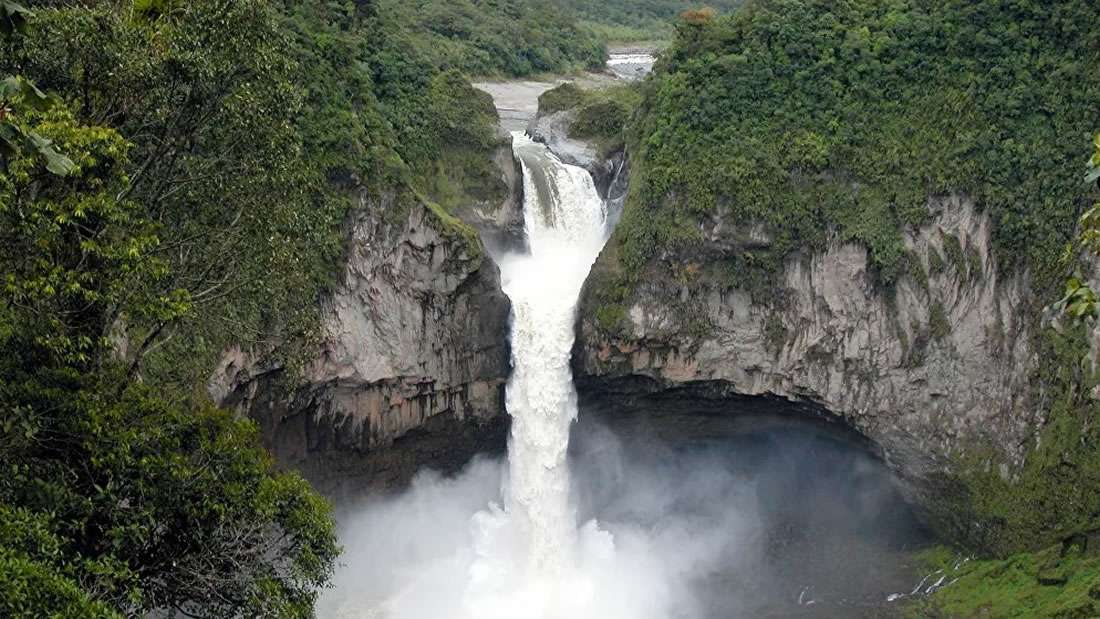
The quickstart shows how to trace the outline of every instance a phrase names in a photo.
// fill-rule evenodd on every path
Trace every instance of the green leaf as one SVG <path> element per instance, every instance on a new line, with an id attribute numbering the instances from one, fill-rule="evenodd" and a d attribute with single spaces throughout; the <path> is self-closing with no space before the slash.
<path id="1" fill-rule="evenodd" d="M 66 176 L 75 168 L 75 164 L 67 157 L 56 150 L 53 146 L 53 142 L 32 131 L 26 133 L 28 139 L 33 145 L 35 150 L 46 159 L 47 165 L 47 170 L 54 174 L 61 176 Z"/>
<path id="2" fill-rule="evenodd" d="M 20 103 L 37 111 L 44 111 L 50 108 L 57 101 L 40 90 L 30 81 L 21 76 L 9 76 L 0 82 L 0 99 L 14 100 L 18 99 Z"/>
<path id="3" fill-rule="evenodd" d="M 30 10 L 16 3 L 3 0 L 0 0 L 0 33 L 7 37 L 17 32 L 24 32 L 27 21 L 32 14 Z"/>
<path id="4" fill-rule="evenodd" d="M 1092 184 L 1100 180 L 1100 167 L 1094 167 L 1087 172 L 1085 176 L 1085 184 Z"/>
<path id="5" fill-rule="evenodd" d="M 13 157 L 19 152 L 21 143 L 23 142 L 24 137 L 17 127 L 8 123 L 0 124 L 0 155 L 7 157 Z"/>

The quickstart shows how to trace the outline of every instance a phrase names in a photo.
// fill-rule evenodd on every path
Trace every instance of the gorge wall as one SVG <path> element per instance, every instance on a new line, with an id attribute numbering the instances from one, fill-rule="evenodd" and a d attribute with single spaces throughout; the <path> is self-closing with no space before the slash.
<path id="1" fill-rule="evenodd" d="M 644 276 L 626 303 L 619 324 L 607 325 L 597 290 L 606 283 L 614 256 L 604 253 L 586 290 L 575 359 L 582 389 L 655 392 L 691 389 L 707 400 L 742 399 L 746 396 L 767 396 L 810 405 L 836 416 L 872 440 L 885 461 L 910 483 L 911 496 L 918 500 L 955 450 L 976 440 L 991 441 L 1018 461 L 1024 457 L 1035 422 L 1029 406 L 1029 374 L 1034 364 L 1025 309 L 1030 302 L 1027 272 L 1001 272 L 991 255 L 990 221 L 962 196 L 930 200 L 931 223 L 906 235 L 905 242 L 912 264 L 893 292 L 876 285 L 869 271 L 866 250 L 857 244 L 832 242 L 824 252 L 789 255 L 774 286 L 780 294 L 766 298 L 729 285 L 727 272 L 710 267 L 728 262 L 734 253 L 766 248 L 771 242 L 764 228 L 732 226 L 715 215 L 701 231 L 705 241 L 681 265 L 683 276 Z"/>
<path id="2" fill-rule="evenodd" d="M 769 249 L 773 243 L 765 225 L 736 225 L 720 210 L 700 222 L 700 240 L 687 254 L 666 255 L 642 277 L 611 320 L 601 293 L 614 282 L 616 257 L 613 244 L 600 256 L 582 296 L 573 366 L 584 407 L 610 419 L 627 411 L 644 415 L 665 407 L 694 407 L 714 416 L 775 415 L 830 424 L 887 463 L 898 474 L 908 498 L 918 505 L 931 503 L 955 455 L 975 444 L 990 445 L 1008 456 L 1001 471 L 1006 477 L 1031 449 L 1038 420 L 1030 377 L 1037 360 L 1032 349 L 1029 273 L 999 268 L 992 249 L 991 222 L 966 196 L 954 195 L 929 200 L 929 222 L 904 234 L 908 271 L 888 290 L 875 281 L 865 248 L 856 243 L 830 242 L 823 251 L 790 254 L 766 296 L 738 285 L 729 265 L 735 256 Z M 228 353 L 208 386 L 217 400 L 246 412 L 260 423 L 267 443 L 282 463 L 300 470 L 321 489 L 334 496 L 394 487 L 425 465 L 452 471 L 477 452 L 502 449 L 507 429 L 502 393 L 509 373 L 507 330 L 509 310 L 494 263 L 470 233 L 473 226 L 491 249 L 522 244 L 522 181 L 510 149 L 499 149 L 496 164 L 509 191 L 502 204 L 474 204 L 457 212 L 464 224 L 419 203 L 397 217 L 393 196 L 376 199 L 361 195 L 349 225 L 348 251 L 340 286 L 325 304 L 321 342 L 297 384 L 286 386 L 281 368 L 266 367 L 239 350 Z M 527 131 L 566 160 L 588 168 L 616 217 L 629 184 L 629 163 L 621 149 L 602 160 L 588 144 L 569 138 L 571 112 L 535 116 Z M 735 434 L 743 423 L 713 425 Z"/>
<path id="3" fill-rule="evenodd" d="M 499 272 L 469 226 L 420 202 L 401 208 L 392 193 L 377 199 L 362 191 L 348 224 L 348 247 L 340 283 L 332 297 L 323 302 L 320 342 L 298 379 L 284 380 L 284 369 L 257 364 L 239 349 L 226 354 L 207 387 L 216 400 L 242 411 L 260 423 L 266 444 L 282 465 L 296 468 L 329 496 L 353 495 L 369 488 L 386 489 L 407 480 L 423 464 L 442 470 L 460 466 L 475 453 L 504 447 L 503 389 L 510 370 L 507 332 L 510 305 L 500 288 Z M 467 218 L 505 237 L 515 224 L 507 214 L 509 203 L 468 209 Z"/>

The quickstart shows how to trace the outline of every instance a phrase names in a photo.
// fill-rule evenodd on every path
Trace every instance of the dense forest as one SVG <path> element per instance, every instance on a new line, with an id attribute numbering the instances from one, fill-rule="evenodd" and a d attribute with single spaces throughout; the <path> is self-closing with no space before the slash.
<path id="1" fill-rule="evenodd" d="M 318 588 L 327 581 L 338 553 L 328 506 L 297 475 L 278 472 L 259 446 L 255 427 L 211 406 L 202 386 L 220 351 L 231 342 L 267 351 L 289 369 L 315 335 L 319 297 L 332 286 L 343 244 L 342 227 L 355 187 L 395 196 L 393 218 L 409 203 L 428 204 L 449 226 L 463 226 L 445 213 L 464 192 L 494 195 L 488 152 L 500 145 L 489 96 L 472 89 L 464 72 L 515 75 L 586 67 L 603 61 L 603 45 L 565 19 L 528 2 L 438 3 L 416 8 L 405 3 L 227 0 L 78 3 L 46 1 L 0 4 L 0 272 L 4 272 L 0 333 L 0 616 L 133 616 L 164 608 L 202 616 L 310 616 Z"/>
<path id="2" fill-rule="evenodd" d="M 927 197 L 957 190 L 971 195 L 994 215 L 1002 260 L 1028 259 L 1041 274 L 1057 256 L 1083 200 L 1078 168 L 1097 121 L 1095 107 L 1100 81 L 1095 70 L 1098 40 L 1084 3 L 996 2 L 971 3 L 853 2 L 837 6 L 822 2 L 756 2 L 732 17 L 716 18 L 702 11 L 682 22 L 675 46 L 663 55 L 658 77 L 647 84 L 635 154 L 644 171 L 618 238 L 627 269 L 638 269 L 660 250 L 690 239 L 693 219 L 720 201 L 738 217 L 763 219 L 780 231 L 777 258 L 801 244 L 820 245 L 827 229 L 868 245 L 879 281 L 889 285 L 905 268 L 900 229 L 923 221 Z M 673 204 L 665 199 L 671 192 L 679 196 Z"/>
<path id="3" fill-rule="evenodd" d="M 676 21 L 680 14 L 688 10 L 710 7 L 724 14 L 730 13 L 743 4 L 743 0 L 713 0 L 709 2 L 696 2 L 692 0 L 620 0 L 616 1 L 592 0 L 563 0 L 562 5 L 568 8 L 581 19 L 583 24 L 608 39 L 619 42 L 631 42 L 635 41 L 652 42 L 666 41 L 672 38 Z"/>
<path id="4" fill-rule="evenodd" d="M 604 43 L 589 29 L 581 28 L 572 15 L 551 3 L 526 0 L 382 0 L 379 10 L 388 14 L 391 22 L 409 28 L 409 39 L 415 50 L 441 68 L 455 68 L 474 75 L 494 75 L 523 76 L 549 72 L 563 73 L 581 69 L 601 67 L 605 56 Z"/>
<path id="5" fill-rule="evenodd" d="M 722 271 L 726 287 L 746 290 L 762 302 L 783 307 L 778 275 L 791 254 L 850 240 L 867 248 L 874 282 L 888 296 L 902 278 L 926 287 L 930 273 L 906 250 L 902 234 L 930 221 L 929 198 L 963 194 L 992 218 L 993 256 L 1000 270 L 1026 269 L 1039 301 L 1023 310 L 1036 327 L 1033 346 L 1044 361 L 1031 377 L 1044 424 L 1022 468 L 1010 476 L 990 469 L 1001 457 L 995 438 L 976 446 L 951 466 L 960 473 L 943 497 L 938 527 L 968 551 L 985 558 L 942 598 L 948 616 L 969 616 L 995 607 L 994 616 L 1074 616 L 1072 608 L 1091 608 L 1085 589 L 1064 596 L 1036 584 L 1034 572 L 1095 574 L 1095 562 L 1073 563 L 1059 543 L 1100 525 L 1100 494 L 1082 489 L 1100 487 L 1100 441 L 1095 422 L 1100 410 L 1091 393 L 1096 386 L 1085 328 L 1072 321 L 1045 326 L 1081 248 L 1073 232 L 1079 217 L 1096 195 L 1096 172 L 1084 183 L 1085 167 L 1100 120 L 1100 32 L 1095 28 L 1100 12 L 1090 2 L 958 2 L 774 0 L 749 3 L 729 17 L 708 10 L 688 11 L 678 23 L 675 40 L 641 88 L 642 100 L 624 130 L 632 164 L 631 186 L 624 213 L 609 246 L 615 269 L 598 277 L 598 318 L 610 333 L 620 328 L 639 282 L 682 281 L 688 264 L 699 263 L 700 222 L 710 217 L 765 223 L 775 242 L 771 247 L 738 253 Z M 935 260 L 958 263 L 960 273 L 981 273 L 981 259 L 955 241 Z M 1095 312 L 1095 296 L 1072 277 L 1067 298 L 1053 309 L 1076 304 L 1076 316 Z M 913 616 L 942 616 L 932 603 Z M 956 554 L 939 557 L 939 568 L 957 562 Z M 1083 221 L 1095 230 L 1095 209 Z M 928 329 L 951 329 L 944 320 Z"/>

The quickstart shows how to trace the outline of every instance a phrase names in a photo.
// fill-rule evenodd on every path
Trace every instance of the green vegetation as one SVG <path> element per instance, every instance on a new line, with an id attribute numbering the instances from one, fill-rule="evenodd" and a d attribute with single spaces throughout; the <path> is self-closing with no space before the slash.
<path id="1" fill-rule="evenodd" d="M 985 617 L 1031 619 L 1088 619 L 1100 615 L 1100 554 L 1072 544 L 1067 546 L 1057 545 L 1036 553 L 1016 555 L 1005 559 L 961 562 L 957 556 L 942 548 L 925 553 L 930 570 L 941 569 L 949 585 L 936 592 L 931 599 L 913 605 L 907 614 L 915 618 L 944 617 L 958 618 Z"/>
<path id="2" fill-rule="evenodd" d="M 1096 294 L 1086 283 L 1080 274 L 1076 274 L 1067 280 L 1065 294 L 1057 305 L 1062 311 L 1075 320 L 1094 319 L 1098 316 L 1098 300 Z M 1067 263 L 1075 260 L 1079 252 L 1084 251 L 1095 256 L 1100 255 L 1100 202 L 1087 210 L 1079 220 L 1080 233 L 1077 239 L 1067 247 L 1063 257 Z M 1085 178 L 1086 185 L 1100 187 L 1100 133 L 1093 140 L 1094 151 L 1087 163 Z"/>
<path id="3" fill-rule="evenodd" d="M 380 0 L 380 10 L 387 20 L 407 26 L 410 31 L 409 41 L 416 53 L 430 59 L 439 68 L 460 70 L 468 74 L 487 76 L 524 76 L 541 73 L 559 73 L 602 66 L 606 55 L 603 43 L 592 31 L 580 28 L 569 12 L 554 4 L 532 0 Z"/>
<path id="4" fill-rule="evenodd" d="M 779 313 L 769 313 L 765 319 L 763 331 L 767 348 L 771 351 L 777 353 L 781 351 L 786 343 L 788 335 L 788 329 Z"/>
<path id="5" fill-rule="evenodd" d="M 673 37 L 673 27 L 678 16 L 684 12 L 709 6 L 725 14 L 731 13 L 743 4 L 743 0 L 712 0 L 707 2 L 692 0 L 563 0 L 562 4 L 584 21 L 585 25 L 607 41 L 620 42 L 643 42 L 666 41 Z"/>
<path id="6" fill-rule="evenodd" d="M 592 301 L 604 307 L 629 307 L 635 286 L 644 279 L 675 280 L 683 264 L 695 260 L 701 222 L 719 212 L 729 224 L 765 223 L 775 244 L 769 249 L 740 252 L 726 260 L 737 278 L 714 279 L 772 300 L 768 285 L 790 252 L 820 249 L 833 238 L 866 246 L 875 282 L 886 291 L 901 277 L 912 277 L 919 287 L 947 272 L 975 281 L 987 266 L 978 251 L 953 234 L 943 234 L 941 251 L 930 250 L 926 269 L 903 245 L 904 230 L 930 221 L 929 199 L 952 194 L 964 194 L 993 219 L 993 259 L 1000 269 L 1029 268 L 1038 303 L 1022 310 L 1033 317 L 1035 357 L 1043 360 L 1032 381 L 1038 437 L 1023 467 L 1000 467 L 1007 459 L 994 440 L 969 446 L 953 465 L 959 477 L 945 478 L 940 529 L 972 553 L 1003 558 L 1019 552 L 1033 552 L 1100 525 L 1100 496 L 1081 489 L 1100 487 L 1097 387 L 1081 325 L 1058 332 L 1038 326 L 1039 305 L 1052 297 L 1066 274 L 1061 254 L 1090 195 L 1079 174 L 1080 155 L 1100 120 L 1095 103 L 1100 97 L 1100 32 L 1091 26 L 1100 16 L 1093 3 L 999 0 L 983 3 L 891 1 L 755 0 L 727 18 L 697 11 L 680 20 L 676 39 L 642 87 L 643 99 L 627 132 L 632 168 L 631 192 L 602 269 L 594 272 Z M 951 326 L 943 303 L 932 303 L 928 324 L 913 324 L 903 364 L 918 366 L 935 341 L 949 336 Z"/>
<path id="7" fill-rule="evenodd" d="M 1100 382 L 1092 361 L 1088 333 L 1096 301 L 1088 287 L 1075 277 L 1070 279 L 1066 296 L 1055 306 L 1073 319 L 1059 330 L 1044 329 L 1033 340 L 1039 358 L 1044 359 L 1033 378 L 1033 399 L 1044 403 L 1042 426 L 1023 467 L 1008 478 L 1003 471 L 991 470 L 991 464 L 1004 460 L 992 438 L 986 448 L 974 450 L 954 463 L 961 474 L 938 506 L 944 527 L 960 545 L 988 556 L 1005 557 L 967 564 L 964 570 L 947 570 L 952 585 L 936 593 L 932 599 L 913 608 L 922 617 L 1092 617 L 1100 615 L 1100 496 L 1085 490 L 1100 485 L 1100 438 L 1094 421 L 1100 417 L 1100 408 L 1094 396 Z M 1072 262 L 1080 248 L 1089 249 L 1090 213 L 1082 217 L 1082 237 L 1069 247 L 1063 258 Z M 972 277 L 979 277 L 982 258 L 974 251 L 967 252 Z M 1094 157 L 1089 166 L 1100 164 L 1100 157 Z"/>
<path id="8" fill-rule="evenodd" d="M 178 609 L 217 616 L 256 615 L 310 616 L 317 588 L 328 581 L 337 551 L 329 507 L 297 476 L 277 473 L 259 445 L 255 426 L 209 407 L 186 407 L 158 398 L 150 387 L 134 382 L 124 366 L 113 361 L 106 332 L 123 315 L 134 321 L 166 321 L 189 311 L 187 293 L 156 294 L 156 284 L 168 277 L 167 263 L 153 254 L 160 243 L 156 226 L 134 201 L 125 198 L 130 147 L 115 130 L 81 125 L 61 103 L 40 111 L 9 100 L 10 119 L 25 133 L 43 135 L 73 162 L 66 174 L 51 172 L 42 154 L 34 150 L 6 155 L 0 178 L 0 265 L 4 276 L 4 302 L 0 309 L 0 525 L 0 614 L 7 616 L 132 616 L 158 609 Z"/>
<path id="9" fill-rule="evenodd" d="M 185 393 L 204 378 L 218 353 L 231 341 L 258 350 L 275 350 L 289 364 L 310 339 L 319 295 L 332 285 L 343 242 L 342 226 L 353 184 L 423 195 L 449 209 L 464 200 L 464 188 L 473 187 L 484 197 L 503 190 L 492 175 L 488 154 L 495 146 L 495 114 L 488 96 L 474 90 L 460 74 L 436 70 L 429 59 L 419 56 L 409 34 L 375 13 L 369 3 L 347 8 L 320 2 L 286 3 L 286 13 L 268 2 L 257 0 L 225 8 L 217 1 L 193 3 L 164 12 L 134 15 L 107 5 L 40 10 L 26 36 L 13 43 L 0 69 L 19 70 L 45 89 L 77 102 L 78 117 L 91 123 L 107 122 L 132 142 L 126 196 L 141 205 L 165 242 L 153 253 L 167 260 L 167 276 L 149 294 L 184 294 L 190 311 L 165 321 L 123 321 L 145 378 Z M 414 196 L 394 202 L 405 206 L 417 202 Z"/>
<path id="10" fill-rule="evenodd" d="M 231 212 L 264 260 L 270 258 L 258 236 L 280 222 L 256 221 L 299 206 L 292 201 L 272 204 L 258 181 L 270 175 L 276 190 L 288 190 L 276 165 L 296 152 L 235 148 L 243 135 L 278 140 L 285 128 L 260 126 L 280 113 L 251 79 L 272 78 L 272 90 L 285 84 L 269 72 L 285 68 L 263 52 L 274 25 L 265 12 L 239 2 L 213 18 L 211 3 L 194 3 L 179 22 L 144 14 L 129 18 L 104 10 L 69 8 L 19 12 L 23 20 L 4 29 L 4 69 L 21 73 L 4 81 L 0 120 L 0 272 L 4 273 L 0 324 L 0 616 L 139 616 L 158 609 L 210 616 L 310 616 L 318 589 L 329 580 L 337 552 L 329 507 L 296 475 L 279 473 L 259 445 L 256 426 L 201 402 L 164 398 L 152 374 L 143 385 L 138 362 L 168 326 L 182 325 L 205 301 L 197 269 L 224 285 L 233 275 L 212 268 L 225 258 L 211 236 L 234 237 L 218 220 L 219 210 Z M 259 56 L 254 65 L 217 54 L 239 54 L 244 45 Z M 139 345 L 129 358 L 120 359 L 119 339 Z M 126 58 L 127 46 L 144 40 L 141 58 Z M 218 48 L 198 33 L 224 36 Z M 47 97 L 27 77 L 58 93 Z M 150 53 L 147 41 L 156 41 L 160 58 Z M 223 18 L 230 33 L 212 30 Z M 97 44 L 77 56 L 76 45 Z M 287 148 L 286 141 L 274 141 L 270 149 Z M 239 191 L 239 202 L 220 192 Z"/>
<path id="11" fill-rule="evenodd" d="M 11 76 L 0 82 L 0 142 L 0 155 L 7 157 L 16 157 L 28 152 L 35 153 L 45 160 L 46 168 L 49 172 L 60 175 L 66 175 L 72 171 L 74 164 L 70 159 L 57 151 L 51 140 L 13 120 L 17 106 L 41 112 L 47 110 L 57 102 L 41 92 L 38 88 L 21 76 Z"/>
<path id="12" fill-rule="evenodd" d="M 928 274 L 925 270 L 920 256 L 913 251 L 907 251 L 904 257 L 907 272 L 909 276 L 917 285 L 919 290 L 927 295 L 930 291 L 929 286 Z M 935 253 L 934 248 L 931 253 Z"/>
<path id="13" fill-rule="evenodd" d="M 626 308 L 616 305 L 608 305 L 597 308 L 595 315 L 596 321 L 600 328 L 607 332 L 614 333 L 619 333 L 625 330 L 629 324 L 629 320 Z"/>
<path id="14" fill-rule="evenodd" d="M 951 326 L 944 307 L 940 301 L 936 300 L 931 304 L 929 312 L 929 335 L 935 340 L 944 340 L 951 332 Z"/>
<path id="15" fill-rule="evenodd" d="M 626 277 L 635 278 L 659 253 L 683 248 L 675 239 L 694 239 L 697 221 L 723 204 L 740 221 L 760 221 L 770 225 L 778 246 L 761 268 L 773 267 L 790 249 L 821 247 L 830 231 L 867 246 L 878 281 L 889 285 L 903 272 L 901 230 L 928 220 L 928 197 L 957 192 L 968 195 L 994 219 L 996 259 L 1003 268 L 1025 260 L 1045 287 L 1056 273 L 1058 252 L 1070 235 L 1084 195 L 1075 169 L 1082 144 L 1098 121 L 1094 102 L 1100 99 L 1099 54 L 1096 7 L 1082 0 L 1055 3 L 1009 0 L 975 3 L 938 0 L 929 4 L 909 0 L 836 2 L 818 0 L 760 0 L 725 18 L 697 14 L 680 22 L 677 39 L 644 87 L 645 97 L 634 132 L 633 189 L 616 236 Z"/>
<path id="16" fill-rule="evenodd" d="M 569 129 L 570 136 L 594 143 L 602 157 L 623 149 L 626 142 L 626 130 L 635 110 L 642 100 L 636 85 L 630 84 L 615 85 L 594 89 L 583 89 L 572 83 L 565 83 L 542 94 L 539 99 L 539 111 L 545 114 L 571 109 L 575 114 L 573 122 Z"/>
<path id="17" fill-rule="evenodd" d="M 971 549 L 1001 557 L 1023 550 L 1034 550 L 1060 541 L 1080 532 L 1100 528 L 1100 495 L 1094 492 L 1082 492 L 1082 488 L 1097 488 L 1100 480 L 1100 431 L 1094 422 L 1100 417 L 1100 404 L 1090 395 L 1100 382 L 1086 359 L 1088 348 L 1084 325 L 1076 325 L 1060 333 L 1047 329 L 1034 341 L 1038 358 L 1051 361 L 1041 364 L 1033 380 L 1035 401 L 1045 398 L 1043 413 L 1046 422 L 1040 428 L 1035 447 L 1013 479 L 982 463 L 1003 461 L 991 439 L 989 448 L 975 451 L 957 464 L 967 489 L 965 499 L 971 514 L 970 522 L 960 524 L 954 535 Z"/>
<path id="18" fill-rule="evenodd" d="M 967 273 L 965 252 L 961 241 L 959 237 L 953 234 L 947 233 L 942 233 L 940 235 L 945 257 L 947 261 L 960 278 L 966 278 Z"/>
<path id="19" fill-rule="evenodd" d="M 0 616 L 140 616 L 157 610 L 212 617 L 258 616 L 309 617 L 318 590 L 328 582 L 337 552 L 329 508 L 298 476 L 278 472 L 262 449 L 255 425 L 212 407 L 201 386 L 226 345 L 237 343 L 290 370 L 316 337 L 319 299 L 334 284 L 353 198 L 365 197 L 391 224 L 402 225 L 410 208 L 425 208 L 443 232 L 464 239 L 469 260 L 480 259 L 481 243 L 453 211 L 472 202 L 498 199 L 504 191 L 489 159 L 499 144 L 493 103 L 439 57 L 425 33 L 398 23 L 397 8 L 364 3 L 215 0 L 108 3 L 35 2 L 31 10 L 0 2 L 0 390 Z M 488 46 L 487 61 L 501 72 L 519 73 L 574 64 L 576 49 L 515 65 L 511 48 Z"/>

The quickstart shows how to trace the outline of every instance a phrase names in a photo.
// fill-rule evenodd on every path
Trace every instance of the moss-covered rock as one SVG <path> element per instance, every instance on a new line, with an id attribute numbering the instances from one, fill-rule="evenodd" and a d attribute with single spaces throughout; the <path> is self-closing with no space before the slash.
<path id="1" fill-rule="evenodd" d="M 1007 559 L 970 561 L 960 560 L 956 554 L 941 549 L 925 553 L 930 569 L 943 570 L 946 584 L 928 599 L 915 601 L 909 608 L 909 616 L 962 618 L 977 617 L 1033 619 L 1089 619 L 1100 616 L 1100 602 L 1091 594 L 1100 575 L 1100 559 L 1077 555 L 1061 557 L 1061 546 L 1052 546 L 1040 551 L 1015 555 Z"/>

